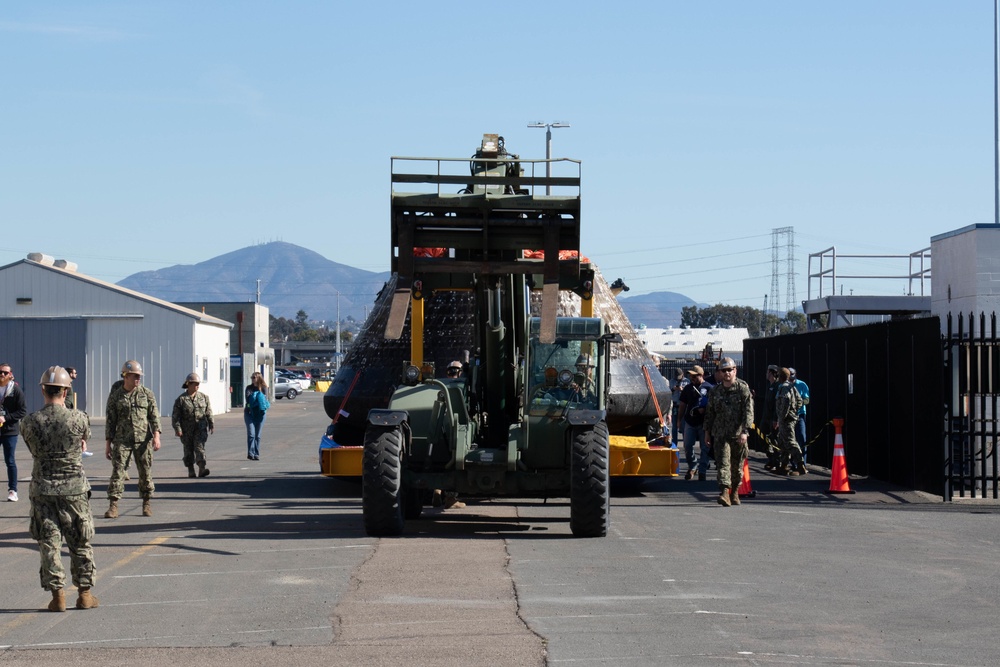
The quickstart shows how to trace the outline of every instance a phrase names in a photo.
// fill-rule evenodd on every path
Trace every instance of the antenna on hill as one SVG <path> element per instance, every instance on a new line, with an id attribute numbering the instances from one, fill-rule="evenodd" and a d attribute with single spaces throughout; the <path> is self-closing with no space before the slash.
<path id="1" fill-rule="evenodd" d="M 259 306 L 260 303 L 261 291 L 261 280 L 257 278 L 256 283 L 256 302 Z"/>

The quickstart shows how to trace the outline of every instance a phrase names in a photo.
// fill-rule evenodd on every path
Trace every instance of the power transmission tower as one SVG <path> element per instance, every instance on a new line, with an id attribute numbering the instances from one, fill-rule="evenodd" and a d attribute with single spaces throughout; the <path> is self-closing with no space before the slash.
<path id="1" fill-rule="evenodd" d="M 794 310 L 796 305 L 795 275 L 794 266 L 794 228 L 790 227 L 772 228 L 772 264 L 771 303 L 773 309 L 781 306 L 781 296 L 779 287 L 780 283 L 779 277 L 784 274 L 786 278 L 785 283 L 785 313 Z M 785 237 L 785 245 L 786 249 L 784 261 L 784 271 L 782 271 L 782 262 L 780 255 L 781 237 Z"/>
<path id="2" fill-rule="evenodd" d="M 786 227 L 787 232 L 786 255 L 786 304 L 785 313 L 793 311 L 797 306 L 795 279 L 794 248 L 794 227 Z"/>
<path id="3" fill-rule="evenodd" d="M 779 276 L 780 270 L 779 271 L 778 236 L 778 229 L 772 229 L 772 277 L 770 291 L 771 303 L 773 309 L 780 303 Z"/>

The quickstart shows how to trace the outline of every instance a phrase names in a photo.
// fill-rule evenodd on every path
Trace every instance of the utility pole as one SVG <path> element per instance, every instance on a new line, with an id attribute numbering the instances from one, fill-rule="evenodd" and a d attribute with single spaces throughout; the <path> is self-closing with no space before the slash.
<path id="1" fill-rule="evenodd" d="M 762 337 L 766 335 L 765 328 L 767 321 L 767 313 L 768 295 L 765 293 L 763 301 L 763 307 L 761 312 L 761 316 L 760 331 Z"/>
<path id="2" fill-rule="evenodd" d="M 530 123 L 526 126 L 529 128 L 546 128 L 546 178 L 551 178 L 551 151 L 552 137 L 551 128 L 569 128 L 570 124 L 558 121 L 551 123 L 540 122 Z M 551 195 L 551 188 L 548 184 L 546 187 L 546 195 Z"/>
<path id="3" fill-rule="evenodd" d="M 340 303 L 341 292 L 338 289 L 337 294 L 337 312 L 336 335 L 335 345 L 336 367 L 336 371 L 339 372 L 341 360 L 341 326 Z"/>

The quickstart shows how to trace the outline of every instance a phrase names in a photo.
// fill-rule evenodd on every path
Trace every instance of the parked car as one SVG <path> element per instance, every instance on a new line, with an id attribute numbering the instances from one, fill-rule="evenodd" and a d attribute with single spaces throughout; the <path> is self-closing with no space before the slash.
<path id="1" fill-rule="evenodd" d="M 299 372 L 286 369 L 275 369 L 275 378 L 283 377 L 298 383 L 300 391 L 305 391 L 309 389 L 312 381 L 308 374 L 304 374 Z"/>
<path id="2" fill-rule="evenodd" d="M 276 376 L 274 386 L 274 395 L 276 399 L 287 398 L 292 401 L 302 390 L 298 382 L 286 377 Z"/>

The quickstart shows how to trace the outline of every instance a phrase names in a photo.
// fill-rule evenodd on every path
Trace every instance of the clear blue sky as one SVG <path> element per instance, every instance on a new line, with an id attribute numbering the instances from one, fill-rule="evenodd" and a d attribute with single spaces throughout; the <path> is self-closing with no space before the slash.
<path id="1" fill-rule="evenodd" d="M 197 262 L 256 243 L 280 240 L 308 247 L 336 262 L 380 272 L 389 268 L 389 157 L 393 155 L 469 156 L 485 131 L 504 134 L 509 149 L 525 158 L 544 158 L 544 131 L 525 127 L 530 121 L 566 121 L 573 127 L 553 131 L 553 156 L 583 160 L 583 247 L 609 280 L 622 276 L 635 294 L 675 290 L 702 302 L 760 306 L 772 283 L 772 228 L 794 227 L 797 300 L 807 296 L 807 255 L 834 245 L 841 254 L 905 254 L 930 246 L 930 236 L 994 218 L 993 1 L 849 0 L 838 2 L 719 1 L 431 3 L 97 1 L 5 2 L 0 15 L 0 265 L 37 251 L 78 262 L 81 272 L 115 282 L 135 272 Z M 872 283 L 865 292 L 901 294 L 906 281 Z M 854 272 L 901 273 L 906 264 L 858 266 Z M 787 300 L 785 266 L 782 261 L 779 305 Z"/>

